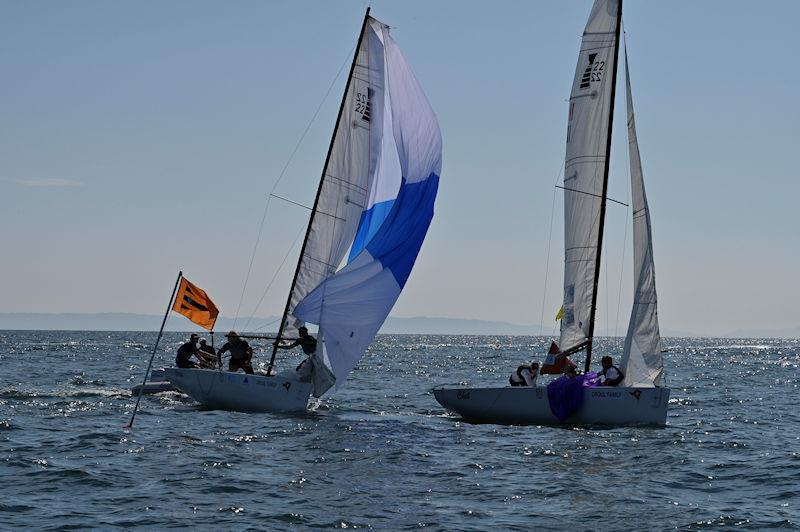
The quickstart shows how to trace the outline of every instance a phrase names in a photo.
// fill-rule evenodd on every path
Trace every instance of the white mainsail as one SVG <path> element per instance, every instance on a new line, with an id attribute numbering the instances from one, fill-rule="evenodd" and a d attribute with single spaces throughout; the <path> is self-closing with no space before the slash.
<path id="1" fill-rule="evenodd" d="M 625 62 L 627 101 L 627 122 L 632 193 L 634 268 L 634 301 L 620 366 L 625 375 L 624 386 L 647 387 L 663 386 L 663 365 L 661 353 L 661 342 L 657 314 L 657 301 L 650 215 L 646 196 L 634 117 L 633 103 L 626 50 Z"/>
<path id="2" fill-rule="evenodd" d="M 589 339 L 600 232 L 601 200 L 603 189 L 612 94 L 613 76 L 615 70 L 619 0 L 596 0 L 583 34 L 581 48 L 570 98 L 564 178 L 565 253 L 563 315 L 561 322 L 560 349 L 564 351 L 583 344 Z"/>
<path id="3" fill-rule="evenodd" d="M 370 147 L 373 134 L 372 103 L 383 89 L 383 72 L 380 64 L 374 66 L 369 52 L 370 38 L 365 38 L 370 30 L 369 24 L 365 24 L 348 87 L 343 99 L 342 110 L 336 125 L 330 154 L 323 172 L 315 210 L 310 221 L 310 225 L 284 316 L 281 332 L 282 337 L 296 337 L 297 329 L 302 323 L 293 317 L 295 307 L 306 295 L 337 270 L 353 240 L 367 199 L 370 179 Z"/>

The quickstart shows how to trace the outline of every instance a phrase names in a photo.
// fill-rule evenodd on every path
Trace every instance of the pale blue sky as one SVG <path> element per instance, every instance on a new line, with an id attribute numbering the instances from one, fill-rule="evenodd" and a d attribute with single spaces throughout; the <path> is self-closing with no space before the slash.
<path id="1" fill-rule="evenodd" d="M 353 1 L 139 1 L 0 1 L 0 250 L 0 312 L 161 312 L 178 268 L 210 292 L 227 316 L 235 312 L 266 195 L 354 43 L 366 3 Z M 624 9 L 641 151 L 652 214 L 662 328 L 718 335 L 742 327 L 780 328 L 798 325 L 800 245 L 796 206 L 800 193 L 798 165 L 800 71 L 795 43 L 800 2 L 723 1 L 626 2 Z M 436 215 L 416 268 L 393 313 L 398 316 L 429 315 L 539 323 L 553 188 L 563 162 L 567 98 L 590 0 L 534 2 L 373 1 L 373 15 L 394 27 L 393 33 L 420 80 L 440 120 L 444 143 L 444 162 Z M 311 204 L 345 79 L 339 78 L 277 191 L 303 203 Z M 308 212 L 273 202 L 242 313 L 248 316 Z M 609 207 L 607 257 L 598 312 L 600 328 L 615 327 L 626 208 Z M 558 192 L 545 320 L 549 324 L 560 303 L 562 225 Z M 617 120 L 609 194 L 624 201 L 628 191 L 623 120 Z M 281 312 L 294 256 L 257 313 L 263 315 Z M 627 324 L 632 280 L 628 238 L 619 327 Z"/>

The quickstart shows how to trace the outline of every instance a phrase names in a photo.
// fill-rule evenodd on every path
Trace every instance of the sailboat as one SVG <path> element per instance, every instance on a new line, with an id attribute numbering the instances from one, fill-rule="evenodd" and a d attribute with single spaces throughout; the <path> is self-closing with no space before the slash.
<path id="1" fill-rule="evenodd" d="M 593 352 L 596 310 L 606 207 L 622 11 L 622 0 L 595 0 L 585 28 L 570 97 L 563 188 L 564 192 L 565 244 L 564 287 L 559 348 L 550 363 L 585 350 L 585 372 L 589 372 Z M 625 377 L 618 387 L 584 387 L 578 390 L 577 407 L 566 415 L 546 386 L 522 387 L 452 388 L 440 387 L 434 389 L 435 398 L 442 406 L 470 421 L 504 424 L 551 424 L 592 425 L 665 424 L 670 390 L 665 387 L 661 343 L 658 322 L 651 226 L 634 119 L 633 104 L 626 52 L 627 119 L 632 196 L 634 255 L 634 301 L 620 365 Z"/>
<path id="2" fill-rule="evenodd" d="M 441 168 L 442 141 L 437 119 L 418 81 L 389 32 L 390 27 L 371 16 L 367 8 L 304 239 L 266 375 L 256 375 L 213 370 L 168 368 L 165 375 L 173 385 L 208 408 L 257 412 L 306 410 L 311 396 L 320 397 L 341 387 L 380 329 L 408 279 L 432 219 Z M 317 350 L 310 358 L 311 374 L 291 368 L 275 374 L 277 341 L 297 339 L 298 329 L 306 323 L 318 325 Z"/>

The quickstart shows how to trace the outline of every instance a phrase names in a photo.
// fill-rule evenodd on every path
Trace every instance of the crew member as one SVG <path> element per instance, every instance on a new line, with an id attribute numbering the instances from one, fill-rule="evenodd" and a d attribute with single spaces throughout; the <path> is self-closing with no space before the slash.
<path id="1" fill-rule="evenodd" d="M 180 346 L 177 351 L 175 364 L 180 368 L 199 368 L 198 364 L 191 360 L 191 357 L 194 356 L 199 360 L 197 341 L 198 341 L 198 335 L 193 333 L 188 341 Z"/>
<path id="2" fill-rule="evenodd" d="M 618 386 L 624 379 L 624 374 L 619 368 L 613 365 L 613 360 L 611 356 L 604 356 L 601 360 L 602 370 L 598 372 L 598 376 L 602 376 L 604 380 L 601 384 L 603 386 Z"/>
<path id="3" fill-rule="evenodd" d="M 298 329 L 298 336 L 300 337 L 291 343 L 283 345 L 279 343 L 274 344 L 280 349 L 291 349 L 298 346 L 301 346 L 303 351 L 306 355 L 311 355 L 316 352 L 317 344 L 317 340 L 308 333 L 308 329 L 303 326 Z"/>
<path id="4" fill-rule="evenodd" d="M 513 372 L 509 378 L 509 382 L 512 387 L 521 386 L 535 386 L 539 371 L 539 364 L 536 362 L 532 362 L 531 365 L 520 365 L 515 372 Z"/>
<path id="5" fill-rule="evenodd" d="M 230 351 L 231 355 L 229 362 L 229 371 L 236 372 L 242 369 L 245 373 L 250 374 L 254 373 L 252 366 L 252 349 L 246 341 L 239 337 L 238 333 L 231 331 L 225 336 L 228 340 L 220 349 L 218 353 L 220 357 L 225 353 Z"/>
<path id="6" fill-rule="evenodd" d="M 197 355 L 201 366 L 207 368 L 217 368 L 217 354 L 214 348 L 208 344 L 206 338 L 200 338 L 199 343 L 198 353 Z"/>
<path id="7" fill-rule="evenodd" d="M 308 333 L 308 329 L 303 326 L 298 329 L 298 334 L 299 338 L 289 344 L 283 345 L 276 341 L 274 345 L 280 349 L 291 349 L 300 345 L 307 357 L 300 362 L 295 369 L 302 381 L 310 380 L 312 364 L 306 365 L 312 355 L 316 352 L 317 344 L 317 340 Z"/>

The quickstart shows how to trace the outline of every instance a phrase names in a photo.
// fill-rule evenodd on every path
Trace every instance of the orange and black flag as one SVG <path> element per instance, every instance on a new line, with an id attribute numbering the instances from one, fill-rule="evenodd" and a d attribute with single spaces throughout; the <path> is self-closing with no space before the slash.
<path id="1" fill-rule="evenodd" d="M 208 330 L 212 330 L 219 313 L 217 308 L 206 292 L 194 285 L 185 278 L 182 277 L 180 283 L 172 310 L 186 317 L 194 323 Z"/>

